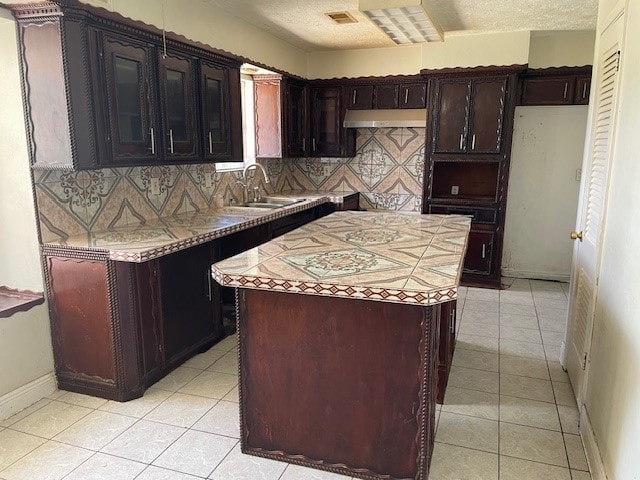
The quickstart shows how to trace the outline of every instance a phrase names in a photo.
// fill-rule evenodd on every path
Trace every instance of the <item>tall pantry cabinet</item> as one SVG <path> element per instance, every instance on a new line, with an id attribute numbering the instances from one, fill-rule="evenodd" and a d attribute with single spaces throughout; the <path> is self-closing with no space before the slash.
<path id="1" fill-rule="evenodd" d="M 462 279 L 464 283 L 499 287 L 509 166 L 518 74 L 523 70 L 520 66 L 495 69 L 480 67 L 467 69 L 425 70 L 420 72 L 428 77 L 429 106 L 427 130 L 423 213 L 446 214 L 465 214 L 473 217 Z"/>

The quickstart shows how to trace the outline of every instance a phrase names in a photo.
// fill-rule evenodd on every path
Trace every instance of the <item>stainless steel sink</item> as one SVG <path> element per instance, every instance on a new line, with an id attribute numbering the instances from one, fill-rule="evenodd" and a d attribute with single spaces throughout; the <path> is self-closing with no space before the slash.
<path id="1" fill-rule="evenodd" d="M 251 208 L 255 208 L 274 209 L 283 207 L 284 205 L 279 204 L 275 203 L 259 202 L 249 202 L 241 204 L 237 206 L 242 207 Z"/>
<path id="2" fill-rule="evenodd" d="M 268 196 L 260 198 L 260 201 L 254 202 L 249 202 L 238 205 L 241 207 L 262 208 L 269 209 L 273 209 L 280 208 L 298 203 L 299 203 L 305 200 L 304 198 L 278 197 L 276 196 Z"/>

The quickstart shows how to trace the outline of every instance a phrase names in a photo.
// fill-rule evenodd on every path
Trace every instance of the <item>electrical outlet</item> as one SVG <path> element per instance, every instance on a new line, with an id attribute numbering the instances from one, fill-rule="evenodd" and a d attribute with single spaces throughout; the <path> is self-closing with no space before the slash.
<path id="1" fill-rule="evenodd" d="M 582 171 L 581 169 L 577 169 L 576 171 L 575 180 L 578 182 L 582 181 L 581 180 Z"/>
<path id="2" fill-rule="evenodd" d="M 323 175 L 325 176 L 329 176 L 331 172 L 330 170 L 330 166 L 328 165 L 324 165 L 323 168 Z"/>
<path id="3" fill-rule="evenodd" d="M 154 195 L 160 195 L 160 183 L 159 178 L 151 178 L 150 186 L 151 192 Z"/>
<path id="4" fill-rule="evenodd" d="M 458 195 L 459 193 L 459 186 L 455 185 L 451 187 L 451 194 L 454 195 Z"/>

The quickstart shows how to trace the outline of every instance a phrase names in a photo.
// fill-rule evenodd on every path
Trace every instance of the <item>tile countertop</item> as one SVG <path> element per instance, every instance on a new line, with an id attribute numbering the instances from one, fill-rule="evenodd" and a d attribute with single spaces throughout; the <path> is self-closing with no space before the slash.
<path id="1" fill-rule="evenodd" d="M 342 203 L 343 195 L 335 192 L 328 196 L 318 192 L 306 192 L 304 196 L 298 193 L 294 195 L 289 192 L 277 196 L 303 197 L 305 201 L 277 209 L 251 208 L 232 206 L 197 212 L 185 213 L 150 221 L 142 225 L 132 225 L 70 237 L 63 241 L 42 244 L 45 252 L 53 250 L 64 249 L 80 251 L 106 253 L 111 260 L 141 263 L 177 251 L 213 240 L 224 236 L 329 202 Z M 353 192 L 345 192 L 344 196 Z"/>
<path id="2" fill-rule="evenodd" d="M 397 303 L 431 305 L 456 299 L 471 219 L 465 216 L 451 215 L 424 215 L 416 213 L 393 213 L 344 211 L 331 214 L 250 250 L 213 265 L 212 274 L 218 283 L 227 286 L 381 301 Z"/>

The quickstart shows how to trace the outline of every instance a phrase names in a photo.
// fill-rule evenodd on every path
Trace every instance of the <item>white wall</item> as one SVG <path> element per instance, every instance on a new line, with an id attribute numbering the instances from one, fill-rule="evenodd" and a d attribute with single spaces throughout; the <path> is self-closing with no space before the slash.
<path id="1" fill-rule="evenodd" d="M 585 403 L 609 480 L 640 480 L 640 456 L 638 452 L 638 439 L 640 435 L 640 377 L 638 370 L 640 363 L 640 164 L 638 149 L 640 129 L 640 31 L 640 0 L 629 0 L 626 11 L 626 32 L 622 50 L 619 91 L 619 110 L 614 137 L 614 149 L 594 327 Z M 600 20 L 609 13 L 612 1 L 601 0 Z"/>
<path id="2" fill-rule="evenodd" d="M 42 292 L 44 287 L 40 261 L 39 246 L 36 230 L 36 219 L 32 193 L 19 77 L 15 25 L 9 13 L 0 8 L 0 50 L 2 54 L 2 67 L 0 71 L 0 130 L 2 134 L 0 144 L 0 176 L 3 180 L 0 194 L 0 285 Z M 52 352 L 49 329 L 49 319 L 47 307 L 43 304 L 27 312 L 16 314 L 8 318 L 0 318 L 0 419 L 21 406 L 9 398 L 16 389 L 51 374 L 53 370 Z"/>
<path id="3" fill-rule="evenodd" d="M 540 68 L 564 66 L 577 66 L 592 65 L 595 39 L 595 31 L 560 31 L 558 32 L 532 32 L 530 44 L 529 59 L 528 63 L 530 68 Z"/>
<path id="4" fill-rule="evenodd" d="M 362 50 L 311 52 L 308 56 L 308 78 L 330 78 L 391 75 L 396 74 L 417 74 L 422 69 L 437 69 L 455 67 L 467 67 L 501 65 L 519 65 L 528 63 L 530 35 L 527 31 L 461 35 L 445 34 L 445 42 L 434 42 L 408 46 Z"/>
<path id="5" fill-rule="evenodd" d="M 543 107 L 516 107 L 507 203 L 502 270 L 504 275 L 517 277 L 551 279 L 568 281 L 571 269 L 573 243 L 569 238 L 569 232 L 574 229 L 579 192 L 579 183 L 576 179 L 576 170 L 581 168 L 586 130 L 587 106 L 547 106 Z"/>
<path id="6" fill-rule="evenodd" d="M 422 48 L 419 44 L 408 46 L 372 49 L 312 52 L 308 53 L 308 78 L 314 79 L 319 78 L 332 78 L 389 75 L 403 74 L 407 75 L 420 73 Z"/>
<path id="7" fill-rule="evenodd" d="M 423 43 L 422 58 L 422 68 L 431 69 L 436 69 L 452 67 L 468 67 L 502 65 L 523 65 L 527 63 L 529 54 L 530 36 L 529 31 L 516 31 L 512 32 L 500 32 L 477 34 L 459 35 L 446 34 L 444 42 Z"/>

